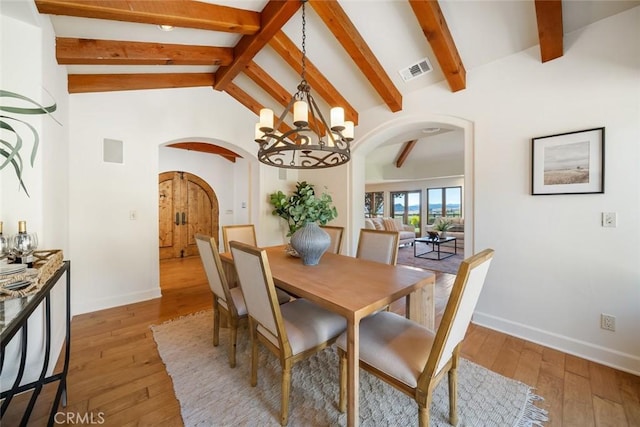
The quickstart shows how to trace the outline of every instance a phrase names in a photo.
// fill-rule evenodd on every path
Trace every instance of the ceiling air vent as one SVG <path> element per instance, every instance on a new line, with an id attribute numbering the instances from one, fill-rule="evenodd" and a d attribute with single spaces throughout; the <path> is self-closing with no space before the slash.
<path id="1" fill-rule="evenodd" d="M 406 82 L 432 71 L 432 67 L 428 58 L 425 58 L 414 64 L 413 64 L 408 67 L 401 70 L 399 72 L 405 82 Z"/>

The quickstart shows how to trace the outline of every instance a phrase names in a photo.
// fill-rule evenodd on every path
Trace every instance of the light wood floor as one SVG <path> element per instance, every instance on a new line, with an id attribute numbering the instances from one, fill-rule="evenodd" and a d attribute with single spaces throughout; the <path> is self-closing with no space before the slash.
<path id="1" fill-rule="evenodd" d="M 70 369 L 68 379 L 68 407 L 60 409 L 57 421 L 71 416 L 69 424 L 87 425 L 90 416 L 95 421 L 104 420 L 103 426 L 182 426 L 179 405 L 175 397 L 171 381 L 160 358 L 149 326 L 187 314 L 207 309 L 211 306 L 210 292 L 198 257 L 161 262 L 162 298 L 77 316 L 72 320 L 72 344 Z M 548 410 L 550 421 L 544 426 L 616 426 L 640 426 L 640 378 L 545 347 L 478 326 L 471 325 L 462 347 L 462 356 L 501 374 L 535 387 L 537 393 L 546 399 L 538 405 Z M 436 292 L 437 321 L 441 316 L 454 276 L 440 273 L 437 277 Z M 44 405 L 37 405 L 30 425 L 46 425 L 44 415 L 50 409 Z M 10 409 L 1 425 L 17 425 Z M 43 401 L 52 393 L 53 387 L 45 390 Z M 391 307 L 400 312 L 401 303 Z M 80 416 L 87 422 L 80 423 Z"/>

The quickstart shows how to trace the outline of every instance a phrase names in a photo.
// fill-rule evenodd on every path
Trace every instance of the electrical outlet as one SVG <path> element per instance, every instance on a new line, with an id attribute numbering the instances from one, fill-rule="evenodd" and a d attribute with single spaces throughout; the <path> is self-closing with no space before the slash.
<path id="1" fill-rule="evenodd" d="M 602 313 L 601 316 L 601 328 L 607 330 L 611 331 L 615 331 L 615 316 L 609 315 Z"/>
<path id="2" fill-rule="evenodd" d="M 617 216 L 615 212 L 603 212 L 602 215 L 602 226 L 605 227 L 610 227 L 615 228 L 617 225 Z"/>

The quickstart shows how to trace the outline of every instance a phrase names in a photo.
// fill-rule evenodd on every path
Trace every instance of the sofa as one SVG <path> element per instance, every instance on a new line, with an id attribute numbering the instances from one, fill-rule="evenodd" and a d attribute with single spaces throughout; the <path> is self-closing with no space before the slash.
<path id="1" fill-rule="evenodd" d="M 369 229 L 393 231 L 399 231 L 399 246 L 408 245 L 413 245 L 416 235 L 414 226 L 403 224 L 401 220 L 387 217 L 384 218 L 377 217 L 373 218 L 365 218 L 365 229 Z"/>
<path id="2" fill-rule="evenodd" d="M 458 248 L 464 248 L 464 218 L 458 217 L 437 217 L 434 222 L 434 224 L 440 221 L 446 220 L 450 222 L 452 226 L 448 231 L 447 229 L 446 235 L 452 237 L 456 237 L 456 244 Z M 433 225 L 426 225 L 426 231 L 433 231 Z M 425 231 L 425 235 L 427 234 Z"/>

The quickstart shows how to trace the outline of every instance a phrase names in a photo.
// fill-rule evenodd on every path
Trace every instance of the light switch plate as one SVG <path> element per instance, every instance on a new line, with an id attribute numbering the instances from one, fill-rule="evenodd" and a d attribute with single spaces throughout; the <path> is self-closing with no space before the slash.
<path id="1" fill-rule="evenodd" d="M 617 216 L 615 212 L 603 212 L 602 215 L 602 226 L 605 227 L 617 227 Z"/>

